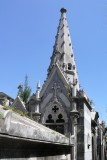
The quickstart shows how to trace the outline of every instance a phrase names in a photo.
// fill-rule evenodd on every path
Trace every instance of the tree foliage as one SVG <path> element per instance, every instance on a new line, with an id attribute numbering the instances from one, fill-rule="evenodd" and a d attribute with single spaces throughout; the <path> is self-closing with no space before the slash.
<path id="1" fill-rule="evenodd" d="M 25 79 L 24 85 L 22 85 L 22 87 L 21 91 L 20 96 L 23 101 L 23 102 L 27 103 L 27 101 L 28 101 L 31 94 L 31 89 L 29 85 L 28 87 L 28 76 L 26 74 Z"/>

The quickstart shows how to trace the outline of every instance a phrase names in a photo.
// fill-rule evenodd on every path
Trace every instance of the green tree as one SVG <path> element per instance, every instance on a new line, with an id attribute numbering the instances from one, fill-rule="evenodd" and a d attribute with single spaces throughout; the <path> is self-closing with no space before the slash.
<path id="1" fill-rule="evenodd" d="M 23 101 L 23 102 L 27 103 L 27 101 L 28 101 L 31 94 L 31 89 L 29 85 L 28 87 L 28 76 L 26 74 L 25 79 L 25 81 L 23 87 L 22 85 L 22 89 L 20 95 L 20 96 Z"/>

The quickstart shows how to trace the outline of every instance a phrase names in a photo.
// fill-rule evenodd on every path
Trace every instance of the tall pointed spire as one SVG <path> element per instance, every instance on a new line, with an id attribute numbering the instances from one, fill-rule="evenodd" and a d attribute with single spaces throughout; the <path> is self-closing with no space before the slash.
<path id="1" fill-rule="evenodd" d="M 50 72 L 51 70 L 56 63 L 59 64 L 60 67 L 64 69 L 63 70 L 71 83 L 72 85 L 74 82 L 74 80 L 77 84 L 75 85 L 78 87 L 76 87 L 79 91 L 79 85 L 77 72 L 74 58 L 72 46 L 70 35 L 68 24 L 67 20 L 66 15 L 67 10 L 64 8 L 63 8 L 59 11 L 61 11 L 61 17 L 60 19 L 57 33 L 54 47 L 53 52 L 53 54 L 51 58 L 51 62 L 48 70 L 50 74 Z"/>

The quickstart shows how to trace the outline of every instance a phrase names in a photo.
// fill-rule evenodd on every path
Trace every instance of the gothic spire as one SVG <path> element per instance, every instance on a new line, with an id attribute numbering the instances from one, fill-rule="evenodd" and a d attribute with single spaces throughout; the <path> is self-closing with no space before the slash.
<path id="1" fill-rule="evenodd" d="M 40 97 L 40 80 L 37 84 L 36 97 L 36 99 L 39 99 Z"/>
<path id="2" fill-rule="evenodd" d="M 67 20 L 66 15 L 67 10 L 64 8 L 63 8 L 59 11 L 61 11 L 61 17 L 60 19 L 58 28 L 56 37 L 55 44 L 53 50 L 53 54 L 51 58 L 51 62 L 48 70 L 48 74 L 50 74 L 51 70 L 56 63 L 62 68 L 65 73 L 68 78 L 68 79 L 72 85 L 74 82 L 74 80 L 77 84 L 75 85 L 78 87 L 76 87 L 79 91 L 79 85 L 77 72 L 75 63 L 73 51 L 72 46 L 70 35 L 68 24 Z"/>

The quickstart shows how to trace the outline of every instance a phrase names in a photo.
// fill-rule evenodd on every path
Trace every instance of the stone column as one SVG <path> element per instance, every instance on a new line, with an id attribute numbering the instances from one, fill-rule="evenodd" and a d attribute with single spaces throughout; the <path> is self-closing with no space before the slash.
<path id="1" fill-rule="evenodd" d="M 35 93 L 34 97 L 35 95 L 34 100 L 35 101 L 33 105 L 34 109 L 32 113 L 31 111 L 31 115 L 35 121 L 39 122 L 41 113 L 40 113 L 39 109 L 40 101 L 40 82 L 38 82 L 37 86 L 36 95 Z"/>
<path id="2" fill-rule="evenodd" d="M 72 90 L 72 109 L 70 113 L 71 114 L 72 126 L 72 136 L 74 136 L 74 147 L 72 147 L 72 154 L 71 152 L 72 156 L 71 159 L 73 160 L 77 160 L 77 120 L 79 117 L 79 112 L 77 110 L 77 100 L 76 91 L 76 87 L 74 83 Z"/>

